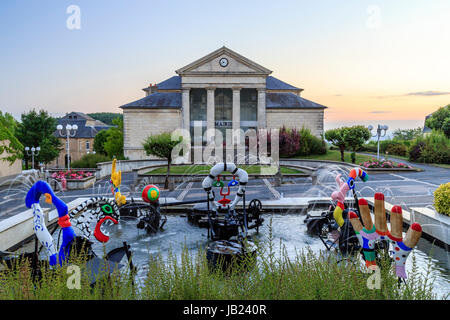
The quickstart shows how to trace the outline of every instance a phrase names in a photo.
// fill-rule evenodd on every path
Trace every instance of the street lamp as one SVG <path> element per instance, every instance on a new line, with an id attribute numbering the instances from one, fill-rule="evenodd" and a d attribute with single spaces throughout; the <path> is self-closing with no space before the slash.
<path id="1" fill-rule="evenodd" d="M 34 156 L 35 156 L 39 155 L 40 149 L 39 145 L 38 147 L 32 147 L 30 150 L 30 147 L 25 147 L 26 154 L 29 156 L 31 155 L 32 157 L 32 169 L 34 169 Z M 31 154 L 30 152 L 31 149 Z"/>
<path id="2" fill-rule="evenodd" d="M 380 138 L 385 136 L 387 131 L 389 127 L 386 125 L 382 125 L 378 124 L 377 130 L 376 133 L 371 137 L 377 137 L 377 160 L 379 160 L 379 146 Z M 371 131 L 373 130 L 373 126 L 371 125 L 368 126 L 369 131 Z"/>
<path id="3" fill-rule="evenodd" d="M 77 124 L 72 125 L 68 124 L 63 128 L 64 127 L 60 123 L 57 127 L 58 132 L 59 130 L 59 135 L 62 137 L 67 137 L 66 147 L 67 165 L 67 170 L 70 170 L 70 144 L 69 139 L 70 137 L 74 137 L 78 128 Z M 65 134 L 63 130 L 64 128 L 65 130 Z"/>

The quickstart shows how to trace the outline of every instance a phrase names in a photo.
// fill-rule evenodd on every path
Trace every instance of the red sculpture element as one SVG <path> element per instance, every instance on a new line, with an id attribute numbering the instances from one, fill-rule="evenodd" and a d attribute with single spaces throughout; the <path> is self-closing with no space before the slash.
<path id="1" fill-rule="evenodd" d="M 118 224 L 118 221 L 115 219 L 109 216 L 107 216 L 98 221 L 95 228 L 94 233 L 95 238 L 100 242 L 104 243 L 108 242 L 110 238 L 109 236 L 104 234 L 100 228 L 103 223 L 107 220 L 111 220 L 114 224 Z"/>

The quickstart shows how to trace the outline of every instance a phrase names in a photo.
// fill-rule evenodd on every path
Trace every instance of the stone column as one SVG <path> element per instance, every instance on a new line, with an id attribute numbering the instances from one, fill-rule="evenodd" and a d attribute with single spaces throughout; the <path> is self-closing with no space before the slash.
<path id="1" fill-rule="evenodd" d="M 215 127 L 215 87 L 208 87 L 206 88 L 207 92 L 207 130 L 210 129 L 214 129 Z M 210 134 L 209 136 L 208 134 L 208 141 L 210 141 L 210 137 L 214 136 Z"/>
<path id="2" fill-rule="evenodd" d="M 239 87 L 234 87 L 232 88 L 233 92 L 232 121 L 232 125 L 233 131 L 237 129 L 240 129 L 240 92 L 241 88 Z"/>
<path id="3" fill-rule="evenodd" d="M 260 88 L 262 89 L 257 89 L 258 91 L 258 99 L 257 104 L 258 118 L 257 116 L 258 122 L 258 128 L 266 128 L 266 91 L 265 87 L 264 89 Z"/>
<path id="4" fill-rule="evenodd" d="M 182 91 L 182 128 L 188 130 L 189 132 L 190 128 L 190 88 L 183 88 Z"/>

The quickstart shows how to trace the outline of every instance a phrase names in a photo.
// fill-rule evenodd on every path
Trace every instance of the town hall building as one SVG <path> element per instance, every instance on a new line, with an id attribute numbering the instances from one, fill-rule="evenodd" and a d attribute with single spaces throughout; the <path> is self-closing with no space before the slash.
<path id="1" fill-rule="evenodd" d="M 124 155 L 130 159 L 140 159 L 147 158 L 142 144 L 149 135 L 171 132 L 179 128 L 190 130 L 192 142 L 194 138 L 194 127 L 201 127 L 202 135 L 207 129 L 214 128 L 223 131 L 227 129 L 257 129 L 261 128 L 278 129 L 284 126 L 288 128 L 309 128 L 313 134 L 319 137 L 323 132 L 324 111 L 327 107 L 300 97 L 302 90 L 270 75 L 272 71 L 225 47 L 223 47 L 177 70 L 177 75 L 159 83 L 143 89 L 146 94 L 145 98 L 120 106 L 123 110 L 124 128 Z"/>

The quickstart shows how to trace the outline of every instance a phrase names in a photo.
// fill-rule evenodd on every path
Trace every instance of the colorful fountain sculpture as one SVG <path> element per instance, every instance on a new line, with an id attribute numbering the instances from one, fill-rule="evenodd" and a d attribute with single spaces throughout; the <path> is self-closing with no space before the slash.
<path id="1" fill-rule="evenodd" d="M 260 217 L 261 203 L 258 199 L 253 199 L 247 210 L 245 200 L 245 191 L 248 180 L 248 175 L 246 171 L 238 167 L 233 163 L 218 163 L 212 167 L 208 176 L 203 180 L 202 185 L 207 194 L 208 237 L 213 240 L 208 246 L 206 252 L 206 256 L 210 266 L 214 268 L 221 266 L 224 271 L 232 266 L 234 262 L 240 263 L 256 255 L 256 247 L 252 242 L 247 240 L 248 232 L 249 228 L 258 228 L 264 220 Z M 224 192 L 225 183 L 219 178 L 223 171 L 232 173 L 232 178 L 227 185 L 227 191 Z M 233 200 L 226 198 L 231 194 L 230 187 L 239 186 L 236 194 Z M 221 188 L 219 192 L 222 197 L 219 201 L 215 201 L 213 187 Z M 243 201 L 241 213 L 236 210 L 236 206 L 241 199 Z M 254 220 L 254 224 L 250 227 L 248 223 Z"/>
<path id="2" fill-rule="evenodd" d="M 391 243 L 393 250 L 390 251 L 395 265 L 395 272 L 398 277 L 402 279 L 407 278 L 405 266 L 408 255 L 417 244 L 421 236 L 422 230 L 421 226 L 414 222 L 409 228 L 404 238 L 403 235 L 403 223 L 402 208 L 396 205 L 391 208 L 390 215 L 391 230 L 388 229 L 384 197 L 383 193 L 375 193 L 374 198 L 374 210 L 375 222 L 373 223 L 369 206 L 367 201 L 362 198 L 358 200 L 355 191 L 355 181 L 356 177 L 360 177 L 363 182 L 368 181 L 368 174 L 359 168 L 355 168 L 350 171 L 348 180 L 345 184 L 341 179 L 339 174 L 335 179 L 340 189 L 332 193 L 332 199 L 337 202 L 333 215 L 337 224 L 342 228 L 348 219 L 352 226 L 363 252 L 366 267 L 373 270 L 377 268 L 376 258 L 377 256 L 377 243 L 382 242 Z M 346 194 L 352 189 L 358 209 L 348 209 L 347 218 L 343 214 L 345 209 L 344 202 Z"/>
<path id="3" fill-rule="evenodd" d="M 37 181 L 30 189 L 27 194 L 25 201 L 27 207 L 32 209 L 34 218 L 33 217 L 34 231 L 36 236 L 42 245 L 47 251 L 50 265 L 55 266 L 58 262 L 62 264 L 70 254 L 70 245 L 76 236 L 71 224 L 67 205 L 54 194 L 53 191 L 46 181 Z M 45 201 L 50 204 L 53 203 L 57 209 L 58 215 L 58 223 L 62 230 L 63 238 L 61 246 L 58 252 L 55 246 L 51 235 L 45 225 L 44 214 L 39 202 L 41 195 L 45 195 Z"/>
<path id="4" fill-rule="evenodd" d="M 82 248 L 87 252 L 87 266 L 92 270 L 91 277 L 91 285 L 94 284 L 98 275 L 105 266 L 105 263 L 109 265 L 109 270 L 112 271 L 117 267 L 121 268 L 120 261 L 126 254 L 131 266 L 131 255 L 129 251 L 130 247 L 124 241 L 124 246 L 111 250 L 105 257 L 105 259 L 101 259 L 93 252 L 89 238 L 92 233 L 89 227 L 90 222 L 97 219 L 94 235 L 96 239 L 102 242 L 106 242 L 110 239 L 108 235 L 102 228 L 104 222 L 111 221 L 117 224 L 117 220 L 113 217 L 117 212 L 115 203 L 105 198 L 91 199 L 78 207 L 69 214 L 68 207 L 62 200 L 57 197 L 47 182 L 43 181 L 37 181 L 30 189 L 27 194 L 25 200 L 26 206 L 33 210 L 33 228 L 37 239 L 46 250 L 50 267 L 61 266 L 65 264 L 73 252 Z M 45 224 L 44 214 L 40 204 L 40 199 L 44 194 L 46 202 L 55 206 L 58 213 L 58 224 L 61 229 L 62 235 L 62 243 L 58 251 L 53 241 L 52 235 L 48 230 Z M 33 275 L 40 275 L 40 267 L 37 262 L 38 258 L 37 246 L 34 254 L 24 254 L 20 256 L 32 258 Z M 78 223 L 83 236 L 77 236 L 72 225 L 73 220 L 77 222 L 76 214 L 87 208 L 90 208 L 81 214 L 81 222 Z M 11 261 L 17 258 L 12 258 L 7 261 L 7 265 L 12 268 L 14 265 Z M 108 203 L 98 207 L 100 200 Z"/>

